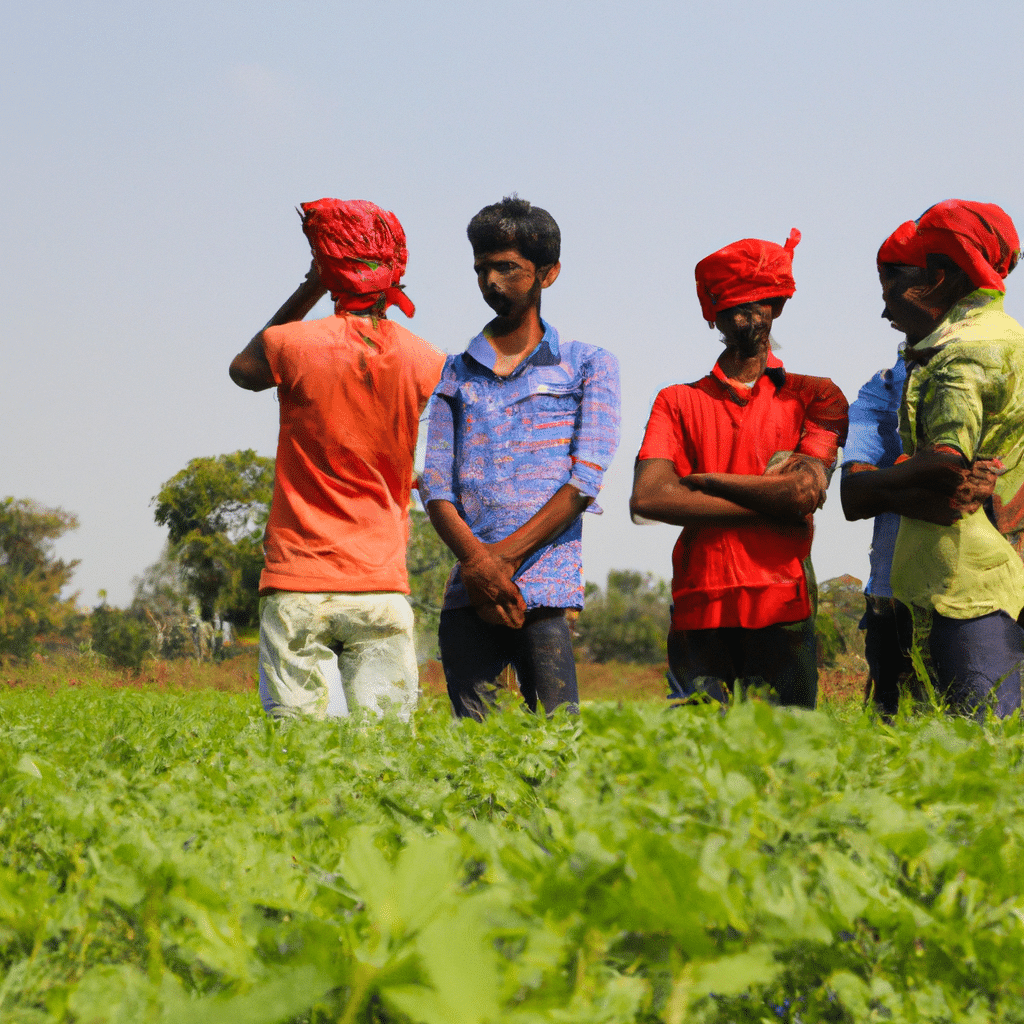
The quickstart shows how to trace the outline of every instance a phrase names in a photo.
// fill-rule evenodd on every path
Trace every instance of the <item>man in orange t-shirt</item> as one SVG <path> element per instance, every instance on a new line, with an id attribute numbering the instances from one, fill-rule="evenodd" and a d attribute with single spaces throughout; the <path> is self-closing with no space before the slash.
<path id="1" fill-rule="evenodd" d="M 407 719 L 418 700 L 418 682 L 405 556 L 409 527 L 408 511 L 419 418 L 439 379 L 446 357 L 426 342 L 386 318 L 386 308 L 394 303 L 409 317 L 415 309 L 399 285 L 407 260 L 404 232 L 395 215 L 368 202 L 325 199 L 303 205 L 303 228 L 313 250 L 313 265 L 304 282 L 231 364 L 230 375 L 237 385 L 255 391 L 278 387 L 280 422 L 273 500 L 264 540 L 265 567 L 261 577 L 260 694 L 265 711 L 278 717 L 307 713 L 317 717 L 344 716 L 356 705 L 381 715 L 389 706 Z M 335 315 L 309 322 L 302 320 L 329 289 L 335 304 Z"/>
<path id="2" fill-rule="evenodd" d="M 630 510 L 637 516 L 684 527 L 673 553 L 673 611 L 668 643 L 671 697 L 687 697 L 702 691 L 723 701 L 734 684 L 769 686 L 778 702 L 814 708 L 817 690 L 812 586 L 807 574 L 812 533 L 811 514 L 823 504 L 828 476 L 847 430 L 847 401 L 829 379 L 789 374 L 771 351 L 769 330 L 795 288 L 791 271 L 793 249 L 801 236 L 794 230 L 785 246 L 757 239 L 743 239 L 705 258 L 696 267 L 697 290 L 705 320 L 720 331 L 726 347 L 710 374 L 695 383 L 664 388 L 654 403 L 636 467 Z"/>

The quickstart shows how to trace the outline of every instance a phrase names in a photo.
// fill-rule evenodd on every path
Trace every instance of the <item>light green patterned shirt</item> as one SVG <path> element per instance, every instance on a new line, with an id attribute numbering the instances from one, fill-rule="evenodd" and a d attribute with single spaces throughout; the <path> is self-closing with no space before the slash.
<path id="1" fill-rule="evenodd" d="M 1024 328 L 1003 311 L 1003 293 L 989 289 L 977 289 L 954 306 L 933 332 L 909 350 L 923 359 L 908 377 L 901 414 L 901 434 L 906 454 L 940 445 L 955 448 L 968 459 L 1000 457 L 1007 470 L 998 480 L 993 503 L 998 529 L 981 508 L 948 528 L 902 517 L 892 567 L 892 590 L 905 603 L 933 609 L 950 618 L 974 618 L 1002 609 L 1015 619 L 1024 605 L 1024 566 L 1019 555 L 1024 495 Z"/>

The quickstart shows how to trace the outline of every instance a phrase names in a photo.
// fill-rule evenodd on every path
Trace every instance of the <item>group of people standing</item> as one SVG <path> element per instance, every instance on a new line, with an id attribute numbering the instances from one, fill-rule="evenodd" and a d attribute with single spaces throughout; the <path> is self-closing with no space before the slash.
<path id="1" fill-rule="evenodd" d="M 234 383 L 251 390 L 278 388 L 280 431 L 261 582 L 260 695 L 270 715 L 339 716 L 357 707 L 409 717 L 418 699 L 418 679 L 405 560 L 411 490 L 417 487 L 434 529 L 458 559 L 446 588 L 439 632 L 440 654 L 453 710 L 458 716 L 484 716 L 503 672 L 511 664 L 530 710 L 579 705 L 568 610 L 583 607 L 582 517 L 595 503 L 620 437 L 618 360 L 601 347 L 563 339 L 540 315 L 541 293 L 559 277 L 560 232 L 551 214 L 514 196 L 480 210 L 467 227 L 478 287 L 495 316 L 461 353 L 447 357 L 385 315 L 392 304 L 411 317 L 415 309 L 400 283 L 408 259 L 404 233 L 395 215 L 366 201 L 321 200 L 301 206 L 314 261 L 303 283 L 230 365 Z M 1019 258 L 1019 242 L 1010 219 L 997 206 L 953 200 L 896 229 L 877 255 L 886 315 L 907 340 L 894 366 L 866 384 L 852 410 L 832 380 L 789 373 L 772 350 L 770 329 L 794 291 L 795 228 L 784 245 L 746 238 L 701 259 L 694 270 L 702 315 L 726 346 L 707 376 L 659 392 L 637 460 L 630 508 L 634 522 L 659 521 L 683 527 L 673 553 L 673 606 L 668 638 L 670 697 L 727 699 L 733 688 L 759 687 L 779 703 L 814 708 L 817 695 L 811 526 L 843 445 L 842 502 L 848 518 L 876 517 L 866 615 L 869 692 L 884 713 L 893 714 L 907 676 L 915 621 L 919 644 L 926 629 L 940 692 L 957 712 L 1007 714 L 1019 707 L 1024 632 L 1016 621 L 1023 607 L 1024 331 L 1002 311 L 1003 280 Z M 424 472 L 413 478 L 419 419 L 430 403 Z M 312 322 L 303 319 L 328 291 L 335 314 Z"/>

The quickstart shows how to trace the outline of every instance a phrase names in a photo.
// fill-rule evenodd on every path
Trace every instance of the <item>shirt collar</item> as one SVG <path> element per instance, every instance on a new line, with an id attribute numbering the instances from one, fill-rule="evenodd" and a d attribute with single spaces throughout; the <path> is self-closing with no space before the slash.
<path id="1" fill-rule="evenodd" d="M 541 318 L 541 324 L 544 329 L 544 333 L 538 345 L 510 376 L 514 376 L 523 370 L 528 364 L 545 365 L 560 363 L 559 337 L 557 331 Z M 465 352 L 482 366 L 492 372 L 498 355 L 482 331 L 470 341 Z"/>
<path id="2" fill-rule="evenodd" d="M 978 288 L 954 304 L 932 333 L 906 349 L 908 363 L 925 362 L 949 340 L 948 336 L 954 332 L 960 322 L 983 313 L 1003 311 L 1004 293 L 994 289 Z"/>
<path id="3" fill-rule="evenodd" d="M 723 372 L 717 360 L 712 370 L 712 376 L 716 378 L 721 386 L 725 388 L 739 404 L 746 404 L 757 387 L 759 382 L 756 382 L 753 388 L 735 388 L 729 378 Z M 777 390 L 785 384 L 786 374 L 783 364 L 773 351 L 769 350 L 766 368 L 763 377 L 767 377 Z"/>

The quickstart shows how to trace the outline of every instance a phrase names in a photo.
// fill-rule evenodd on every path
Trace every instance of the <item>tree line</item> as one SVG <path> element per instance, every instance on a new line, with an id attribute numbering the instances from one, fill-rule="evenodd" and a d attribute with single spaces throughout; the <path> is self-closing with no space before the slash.
<path id="1" fill-rule="evenodd" d="M 0 501 L 0 657 L 28 658 L 48 642 L 64 643 L 121 667 L 138 669 L 147 657 L 217 657 L 225 637 L 251 637 L 258 628 L 258 582 L 263 566 L 262 538 L 273 494 L 274 462 L 250 449 L 222 455 L 196 458 L 163 484 L 153 501 L 155 521 L 169 531 L 163 556 L 136 579 L 133 600 L 127 609 L 110 608 L 102 591 L 99 604 L 86 614 L 78 608 L 76 596 L 64 597 L 78 562 L 56 558 L 53 542 L 79 525 L 76 515 L 25 499 L 6 498 Z M 630 570 L 610 570 L 604 587 L 587 582 L 585 608 L 574 621 L 575 647 L 580 660 L 656 664 L 664 661 L 671 600 L 669 585 L 651 574 Z M 424 512 L 413 509 L 406 558 L 421 655 L 433 657 L 444 589 L 455 559 L 431 527 Z M 827 665 L 856 642 L 854 594 L 859 598 L 859 582 L 845 577 L 822 584 L 823 614 L 819 615 L 819 661 Z"/>

